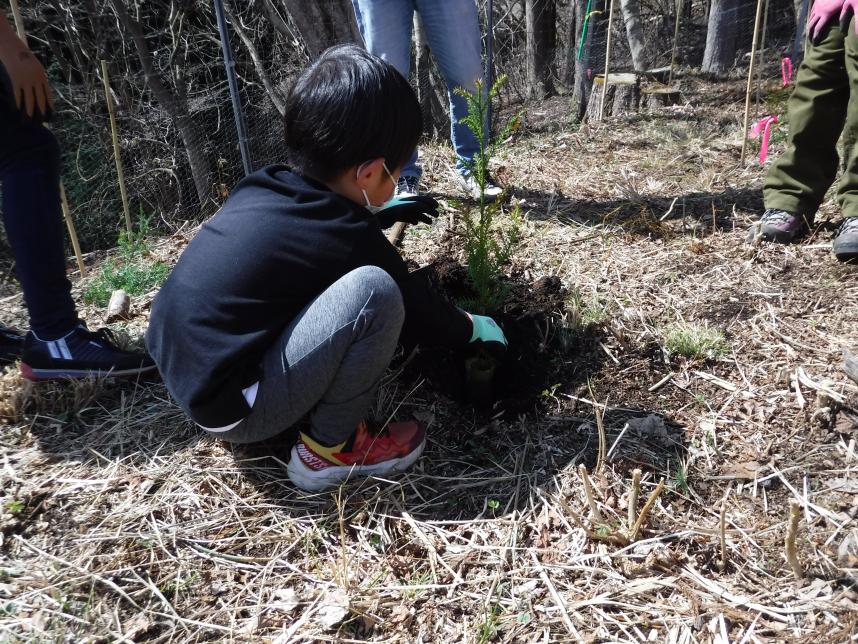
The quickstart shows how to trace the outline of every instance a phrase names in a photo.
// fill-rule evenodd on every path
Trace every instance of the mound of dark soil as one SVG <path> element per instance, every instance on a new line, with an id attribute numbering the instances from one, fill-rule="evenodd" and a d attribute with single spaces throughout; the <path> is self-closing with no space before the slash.
<path id="1" fill-rule="evenodd" d="M 580 382 L 586 378 L 587 366 L 597 355 L 591 348 L 597 344 L 598 331 L 593 330 L 575 335 L 560 333 L 558 326 L 564 307 L 566 293 L 559 279 L 553 276 L 528 281 L 523 274 L 514 273 L 503 278 L 506 293 L 502 306 L 491 315 L 503 329 L 509 343 L 509 348 L 496 370 L 492 402 L 489 409 L 493 415 L 501 411 L 512 415 L 536 410 L 556 385 Z M 464 362 L 468 355 L 451 351 L 431 349 L 422 351 L 405 367 L 404 376 L 409 379 L 426 378 L 434 389 L 459 402 L 471 403 L 466 394 Z M 470 285 L 466 268 L 444 253 L 432 264 L 423 269 L 436 288 L 457 303 L 474 298 L 475 294 Z"/>

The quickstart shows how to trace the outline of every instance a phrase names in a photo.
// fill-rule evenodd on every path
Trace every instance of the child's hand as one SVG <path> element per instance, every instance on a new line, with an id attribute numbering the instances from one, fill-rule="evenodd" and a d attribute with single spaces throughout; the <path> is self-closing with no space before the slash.
<path id="1" fill-rule="evenodd" d="M 508 346 L 508 342 L 502 330 L 496 322 L 491 317 L 467 313 L 473 324 L 473 329 L 472 336 L 470 340 L 472 344 L 478 343 L 490 353 L 501 355 L 505 352 Z"/>
<path id="2" fill-rule="evenodd" d="M 385 229 L 397 222 L 403 222 L 414 225 L 421 223 L 431 224 L 438 215 L 438 202 L 432 198 L 424 195 L 418 195 L 400 198 L 394 198 L 387 203 L 384 208 L 377 212 L 376 216 L 381 228 Z"/>

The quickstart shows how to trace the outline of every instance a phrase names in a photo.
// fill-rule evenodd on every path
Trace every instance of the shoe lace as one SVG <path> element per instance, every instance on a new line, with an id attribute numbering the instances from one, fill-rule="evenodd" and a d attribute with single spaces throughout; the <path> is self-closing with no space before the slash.
<path id="1" fill-rule="evenodd" d="M 769 209 L 765 211 L 761 218 L 761 221 L 771 224 L 787 223 L 795 217 L 782 210 Z"/>

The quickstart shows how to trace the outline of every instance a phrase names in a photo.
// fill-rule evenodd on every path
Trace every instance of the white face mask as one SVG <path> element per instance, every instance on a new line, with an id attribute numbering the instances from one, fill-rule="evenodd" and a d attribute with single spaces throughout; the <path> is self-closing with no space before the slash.
<path id="1" fill-rule="evenodd" d="M 367 210 L 374 214 L 383 209 L 387 202 L 377 206 L 372 204 L 369 199 L 365 189 L 361 189 L 366 202 L 365 206 Z M 383 161 L 383 167 L 394 187 L 394 194 L 397 185 L 391 173 Z M 359 177 L 361 165 L 356 173 Z"/>

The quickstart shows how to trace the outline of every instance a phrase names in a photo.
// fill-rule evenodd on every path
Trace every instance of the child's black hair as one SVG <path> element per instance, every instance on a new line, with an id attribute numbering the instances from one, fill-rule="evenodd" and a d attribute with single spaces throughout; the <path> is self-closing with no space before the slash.
<path id="1" fill-rule="evenodd" d="M 405 78 L 388 63 L 355 45 L 340 45 L 328 49 L 302 73 L 291 90 L 286 102 L 285 115 L 285 141 L 288 160 L 293 169 L 320 181 L 327 181 L 336 177 L 345 170 L 372 159 L 382 157 L 391 171 L 405 164 L 415 149 L 422 129 L 420 107 L 414 92 Z"/>

